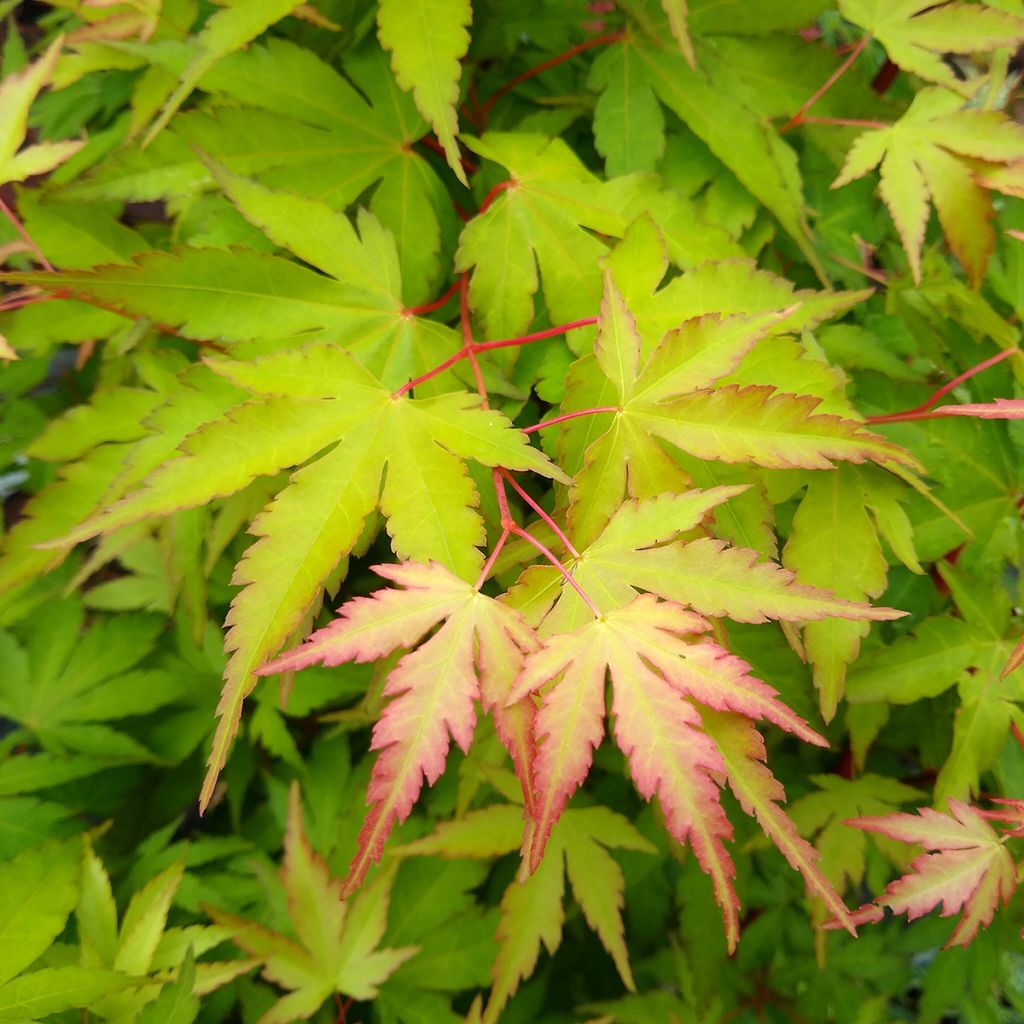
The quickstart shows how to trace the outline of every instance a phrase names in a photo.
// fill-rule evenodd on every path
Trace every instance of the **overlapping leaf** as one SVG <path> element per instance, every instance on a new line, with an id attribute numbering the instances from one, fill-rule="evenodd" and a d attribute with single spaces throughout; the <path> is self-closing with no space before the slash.
<path id="1" fill-rule="evenodd" d="M 991 5 L 961 2 L 934 4 L 927 0 L 839 0 L 839 8 L 845 18 L 869 32 L 883 44 L 890 59 L 903 69 L 927 80 L 953 88 L 960 86 L 952 67 L 942 58 L 948 53 L 967 54 L 990 51 L 1002 47 L 1014 47 L 1024 40 L 1024 20 Z"/>
<path id="2" fill-rule="evenodd" d="M 964 108 L 963 98 L 947 89 L 932 88 L 919 91 L 906 114 L 890 127 L 868 131 L 856 139 L 833 189 L 862 177 L 881 163 L 880 192 L 898 229 L 916 283 L 921 280 L 921 253 L 929 212 L 929 202 L 934 204 L 947 241 L 975 285 L 983 277 L 994 242 L 992 203 L 987 191 L 976 180 L 976 161 L 996 167 L 1024 159 L 1024 129 L 998 112 Z M 935 12 L 939 17 L 951 7 L 970 8 L 969 19 L 999 13 L 972 5 L 953 4 Z"/>
<path id="3" fill-rule="evenodd" d="M 687 475 L 669 453 L 673 447 L 701 459 L 754 463 L 768 467 L 830 468 L 834 460 L 907 462 L 908 456 L 855 421 L 814 412 L 821 400 L 812 396 L 781 393 L 769 384 L 728 384 L 710 387 L 738 367 L 744 355 L 790 310 L 781 309 L 750 315 L 714 316 L 688 321 L 667 333 L 646 359 L 642 336 L 612 277 L 608 272 L 595 351 L 596 373 L 587 356 L 574 368 L 564 407 L 567 412 L 612 407 L 617 411 L 596 413 L 585 429 L 591 441 L 573 483 L 568 516 L 586 543 L 621 501 L 624 491 L 639 499 L 686 487 Z"/>
<path id="4" fill-rule="evenodd" d="M 384 981 L 419 951 L 417 947 L 378 948 L 386 929 L 393 870 L 383 873 L 351 904 L 341 899 L 341 886 L 330 878 L 326 864 L 313 850 L 303 828 L 301 800 L 296 784 L 290 790 L 284 860 L 280 873 L 295 939 L 219 909 L 209 909 L 210 917 L 230 933 L 237 945 L 262 962 L 264 977 L 289 991 L 262 1015 L 259 1024 L 282 1024 L 310 1017 L 332 993 L 341 993 L 361 1000 L 373 998 Z"/>
<path id="5" fill-rule="evenodd" d="M 450 737 L 467 752 L 475 726 L 475 703 L 478 699 L 501 714 L 508 699 L 508 684 L 525 654 L 537 645 L 532 631 L 517 612 L 492 599 L 436 563 L 429 566 L 407 563 L 396 566 L 376 566 L 377 573 L 402 588 L 379 591 L 372 598 L 357 598 L 342 607 L 338 620 L 314 634 L 305 644 L 261 669 L 262 674 L 306 667 L 316 663 L 334 666 L 349 661 L 373 661 L 400 648 L 413 647 L 431 628 L 444 623 L 436 633 L 401 660 L 390 673 L 384 695 L 393 697 L 374 729 L 372 748 L 380 751 L 369 786 L 370 810 L 360 835 L 359 848 L 342 889 L 347 895 L 358 887 L 372 862 L 379 859 L 392 826 L 408 817 L 425 781 L 433 785 L 444 769 Z M 503 731 L 507 737 L 516 725 L 511 721 Z"/>
<path id="6" fill-rule="evenodd" d="M 624 888 L 622 871 L 607 849 L 625 849 L 653 854 L 654 848 L 624 817 L 602 806 L 567 809 L 553 829 L 542 865 L 534 873 L 509 885 L 502 900 L 499 934 L 504 941 L 493 968 L 493 989 L 482 1020 L 496 1021 L 509 998 L 534 970 L 543 947 L 552 955 L 561 944 L 564 918 L 565 875 L 586 920 L 612 958 L 623 982 L 632 991 L 635 987 L 627 953 L 621 916 Z M 469 814 L 459 820 L 442 824 L 432 834 L 400 848 L 403 855 L 491 858 L 519 849 L 523 828 L 522 809 L 514 805 L 496 805 Z"/>
<path id="7" fill-rule="evenodd" d="M 949 814 L 923 807 L 916 813 L 852 819 L 848 824 L 895 839 L 923 846 L 927 852 L 916 858 L 911 865 L 911 872 L 889 885 L 885 893 L 853 915 L 858 922 L 880 920 L 884 906 L 913 920 L 942 905 L 941 916 L 962 915 L 946 945 L 969 945 L 980 928 L 988 925 L 999 906 L 1008 902 L 1017 885 L 1017 869 L 1004 841 L 978 810 L 958 800 L 949 800 Z"/>
<path id="8" fill-rule="evenodd" d="M 764 750 L 728 718 L 717 721 L 722 746 L 703 727 L 696 704 L 771 721 L 811 742 L 825 742 L 776 698 L 770 687 L 748 675 L 749 666 L 700 636 L 709 625 L 694 613 L 650 595 L 645 595 L 570 632 L 549 636 L 540 650 L 529 655 L 511 694 L 512 701 L 546 687 L 537 720 L 539 746 L 535 772 L 537 810 L 526 836 L 524 853 L 529 866 L 536 871 L 552 829 L 570 797 L 589 772 L 593 751 L 603 736 L 605 677 L 611 676 L 615 740 L 628 759 L 635 784 L 646 800 L 657 794 L 670 832 L 680 841 L 692 845 L 704 870 L 710 875 L 725 918 L 729 946 L 738 940 L 738 902 L 732 883 L 735 868 L 722 842 L 732 836 L 732 828 L 719 802 L 718 789 L 722 775 L 729 775 L 745 807 L 758 816 L 792 861 L 841 914 L 841 905 L 814 865 L 815 857 L 776 805 L 783 792 L 760 762 Z"/>

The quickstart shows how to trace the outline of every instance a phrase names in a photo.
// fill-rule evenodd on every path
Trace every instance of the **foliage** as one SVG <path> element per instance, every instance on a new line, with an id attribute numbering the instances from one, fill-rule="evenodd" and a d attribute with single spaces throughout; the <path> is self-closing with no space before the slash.
<path id="1" fill-rule="evenodd" d="M 1017 0 L 798 0 L 474 3 L 467 0 L 55 0 L 50 4 L 0 3 L 0 395 L 0 1023 L 94 1017 L 122 1024 L 369 1020 L 389 1024 L 735 1021 L 1019 1020 L 1024 1008 L 1018 876 L 1024 851 L 1024 640 L 1020 637 L 1024 276 L 1024 129 L 1018 124 L 1024 13 Z"/>

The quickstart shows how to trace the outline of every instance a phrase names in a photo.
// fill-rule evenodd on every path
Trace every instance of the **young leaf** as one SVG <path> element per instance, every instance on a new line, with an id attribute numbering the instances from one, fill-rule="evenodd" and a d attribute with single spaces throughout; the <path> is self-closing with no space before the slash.
<path id="1" fill-rule="evenodd" d="M 915 282 L 921 281 L 921 252 L 931 199 L 948 241 L 975 286 L 982 280 L 996 238 L 990 223 L 994 213 L 987 191 L 974 181 L 976 161 L 996 166 L 1024 159 L 1024 129 L 996 111 L 965 109 L 962 97 L 946 89 L 932 88 L 919 91 L 906 114 L 890 127 L 866 132 L 857 138 L 838 177 L 831 187 L 837 188 L 859 178 L 881 163 L 880 193 L 898 229 Z M 984 15 L 1002 16 L 999 12 L 970 5 L 970 19 Z M 940 17 L 953 7 L 969 7 L 953 3 L 919 18 Z M 936 57 L 938 66 L 946 66 Z"/>
<path id="2" fill-rule="evenodd" d="M 891 60 L 905 70 L 953 89 L 961 86 L 952 68 L 942 57 L 949 53 L 967 54 L 1017 46 L 1024 40 L 1024 20 L 993 6 L 959 2 L 934 5 L 928 0 L 899 0 L 889 3 L 878 0 L 839 0 L 839 9 L 844 17 L 867 31 L 881 42 Z"/>
<path id="3" fill-rule="evenodd" d="M 963 915 L 945 946 L 970 944 L 980 928 L 989 924 L 997 908 L 1009 901 L 1017 885 L 1016 866 L 1002 839 L 978 810 L 960 801 L 950 799 L 948 814 L 927 808 L 920 808 L 916 814 L 897 814 L 853 819 L 847 824 L 895 839 L 923 846 L 927 852 L 914 859 L 910 872 L 888 886 L 885 894 L 853 915 L 860 922 L 881 919 L 883 906 L 914 920 L 942 904 L 941 916 Z"/>
<path id="4" fill-rule="evenodd" d="M 470 39 L 468 31 L 472 13 L 469 0 L 446 0 L 430 3 L 425 0 L 381 0 L 377 14 L 379 37 L 382 46 L 392 52 L 392 63 L 399 86 L 412 91 L 419 110 L 431 124 L 441 144 L 450 168 L 464 185 L 468 185 L 457 144 L 458 124 L 456 108 L 459 98 L 460 61 L 466 54 Z"/>
<path id="5" fill-rule="evenodd" d="M 350 904 L 341 899 L 341 885 L 330 878 L 326 864 L 312 849 L 303 829 L 301 801 L 297 784 L 290 787 L 284 861 L 280 875 L 288 900 L 288 913 L 298 941 L 248 920 L 210 907 L 208 911 L 213 920 L 228 930 L 237 945 L 262 961 L 264 977 L 290 991 L 260 1017 L 260 1024 L 283 1024 L 311 1016 L 329 996 L 336 992 L 362 1000 L 374 998 L 380 985 L 417 952 L 418 948 L 377 948 L 386 931 L 388 904 L 394 870 L 381 872 L 359 897 Z"/>
<path id="6" fill-rule="evenodd" d="M 746 675 L 746 664 L 699 637 L 709 626 L 699 616 L 647 594 L 571 632 L 549 637 L 540 650 L 528 656 L 512 693 L 513 700 L 555 681 L 554 687 L 545 691 L 536 724 L 540 743 L 536 764 L 537 813 L 523 849 L 529 869 L 536 871 L 552 828 L 575 789 L 583 782 L 603 733 L 605 675 L 611 675 L 616 741 L 629 761 L 636 786 L 648 801 L 657 793 L 670 832 L 681 843 L 689 842 L 714 883 L 716 897 L 725 915 L 727 939 L 732 947 L 738 939 L 738 901 L 732 887 L 733 865 L 721 842 L 733 833 L 718 800 L 718 780 L 726 769 L 721 750 L 701 728 L 701 718 L 691 699 L 712 708 L 731 709 L 752 718 L 770 720 L 812 742 L 825 742 L 776 699 L 768 686 Z"/>
<path id="7" fill-rule="evenodd" d="M 229 663 L 203 800 L 206 805 L 237 727 L 243 701 L 256 682 L 252 674 L 299 626 L 325 581 L 359 540 L 365 519 L 379 506 L 387 518 L 394 548 L 401 558 L 435 559 L 465 578 L 474 578 L 482 563 L 483 521 L 475 509 L 478 494 L 463 465 L 470 458 L 492 466 L 534 470 L 560 478 L 562 474 L 496 411 L 482 409 L 478 398 L 458 392 L 431 399 L 396 398 L 343 350 L 333 345 L 315 344 L 247 363 L 217 362 L 212 368 L 262 397 L 238 408 L 230 420 L 214 422 L 191 437 L 185 453 L 169 461 L 136 492 L 73 531 L 65 540 L 80 540 L 143 519 L 202 504 L 240 490 L 258 476 L 303 463 L 325 447 L 328 452 L 299 471 L 252 526 L 259 538 L 236 569 L 235 583 L 247 584 L 232 604 L 226 647 L 235 654 Z"/>
<path id="8" fill-rule="evenodd" d="M 371 808 L 359 837 L 359 847 L 341 891 L 346 895 L 358 888 L 371 864 L 380 859 L 392 826 L 408 817 L 425 780 L 432 786 L 444 769 L 451 736 L 463 751 L 468 751 L 475 724 L 474 703 L 487 688 L 486 672 L 500 662 L 515 667 L 537 642 L 520 614 L 486 596 L 436 563 L 427 566 L 408 563 L 396 566 L 375 566 L 376 573 L 405 589 L 382 590 L 369 598 L 356 598 L 340 609 L 340 619 L 314 634 L 303 646 L 262 668 L 260 674 L 304 668 L 313 664 L 337 665 L 349 661 L 373 661 L 400 648 L 413 647 L 429 629 L 444 622 L 438 632 L 401 659 L 389 675 L 385 693 L 393 699 L 374 728 L 372 748 L 380 751 L 367 795 Z"/>
<path id="9" fill-rule="evenodd" d="M 522 980 L 532 974 L 543 945 L 552 955 L 561 944 L 564 913 L 562 906 L 566 873 L 574 896 L 586 919 L 614 961 L 624 983 L 631 991 L 635 987 L 626 951 L 621 913 L 624 887 L 622 872 L 606 849 L 625 849 L 652 854 L 656 851 L 624 817 L 602 806 L 567 809 L 552 830 L 543 862 L 534 874 L 511 883 L 503 896 L 499 936 L 503 941 L 493 968 L 494 987 L 483 1020 L 494 1022 Z M 520 807 L 512 805 L 495 805 L 438 826 L 433 833 L 398 849 L 404 855 L 491 858 L 519 848 L 524 824 Z"/>

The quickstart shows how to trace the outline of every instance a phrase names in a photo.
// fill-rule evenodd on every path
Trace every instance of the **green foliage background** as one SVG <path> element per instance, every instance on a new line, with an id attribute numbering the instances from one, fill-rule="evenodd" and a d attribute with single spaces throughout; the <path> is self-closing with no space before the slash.
<path id="1" fill-rule="evenodd" d="M 438 540 L 458 539 L 447 568 L 473 581 L 503 525 L 480 444 L 467 454 L 445 506 L 423 420 L 410 427 L 408 460 L 388 433 L 390 536 L 370 509 L 345 545 L 309 540 L 303 502 L 249 527 L 326 440 L 309 404 L 319 370 L 305 365 L 299 392 L 246 419 L 240 403 L 273 388 L 288 355 L 318 341 L 344 349 L 393 391 L 457 353 L 467 323 L 481 342 L 548 332 L 543 341 L 489 350 L 479 361 L 490 405 L 518 427 L 617 400 L 591 357 L 608 267 L 653 349 L 665 331 L 702 315 L 786 316 L 717 377 L 715 394 L 808 395 L 778 444 L 678 441 L 643 497 L 688 486 L 748 485 L 716 513 L 706 532 L 796 570 L 802 582 L 909 613 L 891 623 L 715 621 L 716 636 L 830 742 L 820 750 L 768 726 L 768 764 L 787 790 L 790 815 L 849 906 L 869 901 L 911 863 L 913 848 L 843 822 L 958 799 L 1024 798 L 1024 670 L 1003 671 L 1020 640 L 1021 425 L 1011 419 L 907 414 L 964 375 L 935 405 L 1020 397 L 1019 319 L 1024 308 L 1024 132 L 1017 125 L 1024 11 L 1016 0 L 944 5 L 929 29 L 927 3 L 803 0 L 582 3 L 559 0 L 407 2 L 142 0 L 5 4 L 0 96 L 0 196 L 18 217 L 1 220 L 0 365 L 0 1022 L 97 1019 L 124 1024 L 343 1022 L 844 1022 L 1024 1021 L 1023 907 L 1017 896 L 969 946 L 944 949 L 955 923 L 936 914 L 863 927 L 859 938 L 823 928 L 824 909 L 728 793 L 743 940 L 731 956 L 709 879 L 631 784 L 625 758 L 606 740 L 530 884 L 517 881 L 522 792 L 489 718 L 397 831 L 367 886 L 343 905 L 337 885 L 356 849 L 390 655 L 374 663 L 312 668 L 254 688 L 205 815 L 197 810 L 224 675 L 237 709 L 259 666 L 330 620 L 330 608 L 378 588 L 370 564 L 437 557 Z M 545 470 L 541 450 L 575 480 L 576 491 L 530 476 L 531 497 L 589 544 L 625 496 L 586 477 L 605 420 L 598 414 L 542 436 L 520 467 Z M 168 495 L 135 489 L 205 423 L 242 424 L 209 443 L 224 476 L 197 474 Z M 824 459 L 810 411 L 845 417 L 851 446 L 863 421 L 910 455 L 897 465 L 879 447 Z M 501 551 L 488 587 L 529 609 L 538 553 L 518 536 Z M 417 399 L 477 388 L 466 359 L 414 389 Z M 555 541 L 523 503 L 515 514 L 549 546 Z M 848 71 L 806 108 L 852 50 Z M 308 574 L 306 597 L 279 581 Z"/>

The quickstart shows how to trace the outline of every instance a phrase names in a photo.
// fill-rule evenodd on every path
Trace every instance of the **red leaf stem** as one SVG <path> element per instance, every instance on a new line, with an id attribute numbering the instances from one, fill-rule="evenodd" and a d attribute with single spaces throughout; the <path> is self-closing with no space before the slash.
<path id="1" fill-rule="evenodd" d="M 432 135 L 427 134 L 415 141 L 436 154 L 446 159 L 447 155 L 438 140 Z M 478 168 L 476 163 L 460 152 L 460 163 L 467 174 L 475 173 Z"/>
<path id="2" fill-rule="evenodd" d="M 48 294 L 36 294 L 32 295 L 18 296 L 0 304 L 0 312 L 5 312 L 19 308 L 39 302 L 46 301 L 56 298 L 56 296 Z"/>
<path id="3" fill-rule="evenodd" d="M 475 351 L 479 352 L 508 347 L 518 346 L 560 335 L 577 328 L 596 325 L 598 321 L 598 317 L 589 317 L 559 325 L 529 334 L 513 338 L 479 343 L 475 344 Z"/>
<path id="4" fill-rule="evenodd" d="M 460 280 L 456 280 L 455 283 L 434 301 L 418 306 L 406 308 L 403 313 L 410 316 L 420 316 L 425 315 L 440 309 L 450 301 L 460 289 L 461 285 Z"/>
<path id="5" fill-rule="evenodd" d="M 479 590 L 487 580 L 495 563 L 511 533 L 511 529 L 506 526 L 503 530 L 486 561 L 474 585 L 475 590 Z"/>
<path id="6" fill-rule="evenodd" d="M 1012 355 L 1019 354 L 1019 350 L 1014 348 L 1004 349 L 960 374 L 934 392 L 927 401 L 913 409 L 893 414 L 867 417 L 866 423 L 878 424 L 936 418 L 941 418 L 945 414 L 929 412 L 939 401 L 939 400 L 962 383 L 981 372 L 997 364 Z"/>
<path id="7" fill-rule="evenodd" d="M 568 553 L 574 558 L 579 558 L 579 553 L 565 534 L 557 524 L 539 504 L 524 490 L 507 470 L 501 469 L 500 473 L 516 492 L 538 516 L 552 531 L 563 545 Z"/>
<path id="8" fill-rule="evenodd" d="M 457 352 L 432 369 L 408 382 L 395 392 L 395 397 L 400 397 L 418 385 L 438 375 L 466 357 L 475 359 L 477 353 L 498 349 L 523 345 L 553 337 L 584 326 L 591 326 L 597 323 L 597 317 L 591 317 L 556 326 L 534 333 L 514 338 L 485 342 L 469 341 Z M 465 325 L 463 326 L 463 335 L 466 339 Z M 456 288 L 462 289 L 461 280 Z"/>
<path id="9" fill-rule="evenodd" d="M 780 129 L 780 133 L 784 133 L 803 123 L 807 120 L 806 113 L 846 72 L 856 60 L 872 36 L 865 34 L 850 52 L 845 60 L 825 82 Z"/>
<path id="10" fill-rule="evenodd" d="M 511 188 L 516 184 L 514 180 L 510 179 L 498 183 L 492 187 L 483 200 L 478 211 L 478 215 L 482 215 L 502 192 Z"/>
<path id="11" fill-rule="evenodd" d="M 54 268 L 25 228 L 19 219 L 4 200 L 0 196 L 0 209 L 35 255 L 39 263 L 49 272 L 53 272 Z"/>
<path id="12" fill-rule="evenodd" d="M 553 67 L 557 66 L 594 47 L 611 44 L 623 40 L 626 36 L 625 31 L 617 31 L 593 37 L 531 67 L 513 78 L 498 89 L 486 102 L 480 112 L 478 121 L 481 127 L 485 127 L 493 108 L 498 101 L 519 85 Z"/>
<path id="13" fill-rule="evenodd" d="M 553 425 L 587 415 L 602 413 L 614 413 L 619 411 L 618 407 L 604 406 L 602 407 L 594 407 L 567 413 L 545 420 L 524 428 L 523 432 L 529 434 Z"/>
<path id="14" fill-rule="evenodd" d="M 511 528 L 511 532 L 525 540 L 529 543 L 555 567 L 566 581 L 570 584 L 584 603 L 591 611 L 596 618 L 601 618 L 602 614 L 580 585 L 566 569 L 553 553 L 541 542 L 522 527 L 515 525 Z"/>

